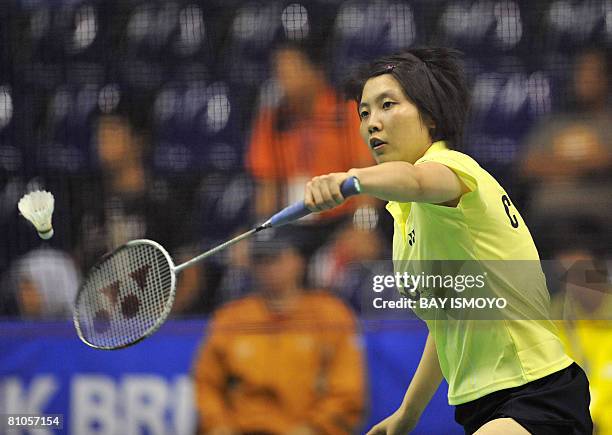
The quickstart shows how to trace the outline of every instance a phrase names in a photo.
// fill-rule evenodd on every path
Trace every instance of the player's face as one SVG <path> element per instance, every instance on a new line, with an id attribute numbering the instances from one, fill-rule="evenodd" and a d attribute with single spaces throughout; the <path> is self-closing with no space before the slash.
<path id="1" fill-rule="evenodd" d="M 361 121 L 360 132 L 364 140 L 371 150 L 375 159 L 379 163 L 390 161 L 405 161 L 413 164 L 423 155 L 432 142 L 428 129 L 420 115 L 417 108 L 405 95 L 399 82 L 390 74 L 384 74 L 369 79 L 365 84 L 359 108 L 359 113 Z"/>

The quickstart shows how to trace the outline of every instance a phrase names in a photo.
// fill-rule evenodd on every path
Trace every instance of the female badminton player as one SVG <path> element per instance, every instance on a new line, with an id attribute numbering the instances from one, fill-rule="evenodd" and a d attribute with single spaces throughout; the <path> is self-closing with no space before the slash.
<path id="1" fill-rule="evenodd" d="M 344 202 L 339 187 L 348 176 L 359 179 L 361 192 L 388 201 L 387 209 L 394 218 L 393 264 L 403 264 L 419 260 L 532 260 L 539 267 L 537 250 L 523 219 L 497 181 L 470 157 L 458 151 L 469 99 L 458 51 L 441 48 L 424 48 L 408 50 L 376 60 L 358 74 L 350 90 L 358 105 L 361 134 L 378 165 L 314 177 L 305 187 L 305 205 L 314 212 L 330 209 Z M 468 434 L 592 434 L 592 423 L 588 408 L 590 400 L 588 380 L 583 370 L 566 355 L 552 323 L 545 315 L 534 319 L 485 321 L 486 327 L 478 327 L 479 320 L 436 320 L 436 316 L 425 319 L 429 332 L 421 359 L 400 406 L 394 413 L 370 429 L 369 435 L 402 435 L 411 431 L 444 377 L 449 385 L 448 402 L 455 407 L 455 418 Z M 527 307 L 531 304 L 536 312 L 548 304 L 549 296 L 542 274 L 526 286 L 518 277 L 508 276 L 501 280 L 501 292 L 511 294 Z"/>

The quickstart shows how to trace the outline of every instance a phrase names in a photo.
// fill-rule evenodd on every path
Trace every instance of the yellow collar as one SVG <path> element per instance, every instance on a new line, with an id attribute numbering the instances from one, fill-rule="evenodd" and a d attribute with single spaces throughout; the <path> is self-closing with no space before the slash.
<path id="1" fill-rule="evenodd" d="M 428 149 L 424 153 L 423 157 L 427 156 L 428 154 L 435 153 L 435 152 L 448 149 L 447 145 L 445 141 L 439 141 L 432 143 Z"/>

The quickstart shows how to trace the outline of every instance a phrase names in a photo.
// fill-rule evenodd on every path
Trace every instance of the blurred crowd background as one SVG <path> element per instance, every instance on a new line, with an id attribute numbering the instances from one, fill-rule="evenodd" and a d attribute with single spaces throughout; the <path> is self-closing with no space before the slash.
<path id="1" fill-rule="evenodd" d="M 372 163 L 357 134 L 357 116 L 350 104 L 342 102 L 342 83 L 353 67 L 380 54 L 415 45 L 446 45 L 462 49 L 473 98 L 464 149 L 501 181 L 529 223 L 543 258 L 553 258 L 561 250 L 579 248 L 599 256 L 609 254 L 612 210 L 612 153 L 610 97 L 610 46 L 612 42 L 612 4 L 608 1 L 351 1 L 329 0 L 296 2 L 202 1 L 20 1 L 5 1 L 0 11 L 0 271 L 2 282 L 0 312 L 5 315 L 61 315 L 67 312 L 80 276 L 102 254 L 131 239 L 146 237 L 160 242 L 179 261 L 223 241 L 299 197 L 305 180 L 328 169 L 343 170 Z M 363 201 L 333 215 L 296 225 L 291 229 L 309 267 L 304 280 L 309 287 L 326 287 L 355 299 L 354 281 L 346 264 L 388 257 L 391 225 L 380 203 Z M 250 292 L 250 247 L 246 244 L 221 254 L 181 276 L 177 314 L 209 313 L 222 303 Z M 43 243 L 17 211 L 16 202 L 23 193 L 38 188 L 50 190 L 56 197 L 53 239 Z"/>
<path id="2" fill-rule="evenodd" d="M 177 264 L 240 233 L 301 197 L 305 181 L 318 174 L 373 164 L 367 146 L 359 139 L 356 105 L 343 99 L 343 82 L 358 64 L 401 48 L 423 45 L 449 46 L 461 49 L 473 98 L 463 148 L 500 181 L 527 222 L 543 259 L 555 259 L 567 269 L 578 260 L 590 262 L 601 275 L 596 289 L 586 294 L 584 279 L 567 280 L 565 289 L 552 288 L 554 309 L 573 319 L 565 331 L 570 353 L 586 367 L 599 393 L 599 410 L 605 410 L 612 391 L 612 361 L 609 323 L 581 321 L 609 317 L 612 204 L 612 128 L 611 91 L 612 3 L 608 0 L 491 1 L 487 0 L 328 0 L 296 1 L 180 0 L 5 0 L 0 8 L 0 316 L 33 319 L 68 318 L 81 277 L 103 254 L 134 238 L 150 238 L 164 245 Z M 320 428 L 333 427 L 333 416 L 343 412 L 348 428 L 355 428 L 367 405 L 361 356 L 355 341 L 363 292 L 371 291 L 366 265 L 390 258 L 392 223 L 381 202 L 355 197 L 344 207 L 268 233 L 223 252 L 180 274 L 173 317 L 215 315 L 210 337 L 195 362 L 198 407 L 211 433 L 236 421 L 251 429 L 256 411 L 239 416 L 224 413 L 219 404 L 224 391 L 217 388 L 229 369 L 215 356 L 235 348 L 254 355 L 233 367 L 261 381 L 258 366 L 272 379 L 285 379 L 279 397 L 320 381 L 314 364 L 303 368 L 302 341 L 244 343 L 230 331 L 255 325 L 321 326 L 333 319 L 331 332 L 305 337 L 310 345 L 347 399 L 313 400 L 321 406 L 313 423 Z M 44 242 L 17 212 L 17 202 L 25 192 L 45 188 L 55 196 L 54 237 Z M 553 296 L 562 289 L 575 299 L 571 311 Z M 277 429 L 287 425 L 282 411 L 267 422 Z M 312 404 L 303 398 L 289 404 L 312 414 Z M 307 386 L 292 388 L 298 372 Z M 263 370 L 283 360 L 276 370 Z M 266 300 L 267 312 L 257 301 Z"/>

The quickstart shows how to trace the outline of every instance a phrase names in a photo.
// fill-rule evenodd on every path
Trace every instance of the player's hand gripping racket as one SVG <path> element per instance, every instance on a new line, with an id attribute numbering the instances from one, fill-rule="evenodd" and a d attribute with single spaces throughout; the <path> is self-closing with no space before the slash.
<path id="1" fill-rule="evenodd" d="M 131 241 L 102 258 L 87 274 L 77 293 L 73 319 L 79 338 L 89 346 L 99 349 L 117 349 L 133 345 L 154 333 L 163 323 L 171 311 L 176 289 L 176 275 L 184 269 L 264 229 L 280 226 L 310 214 L 303 202 L 298 202 L 277 213 L 264 223 L 182 264 L 175 266 L 171 257 L 161 245 L 151 240 L 137 240 Z M 360 193 L 358 179 L 351 177 L 344 181 L 341 188 L 344 198 Z"/>

